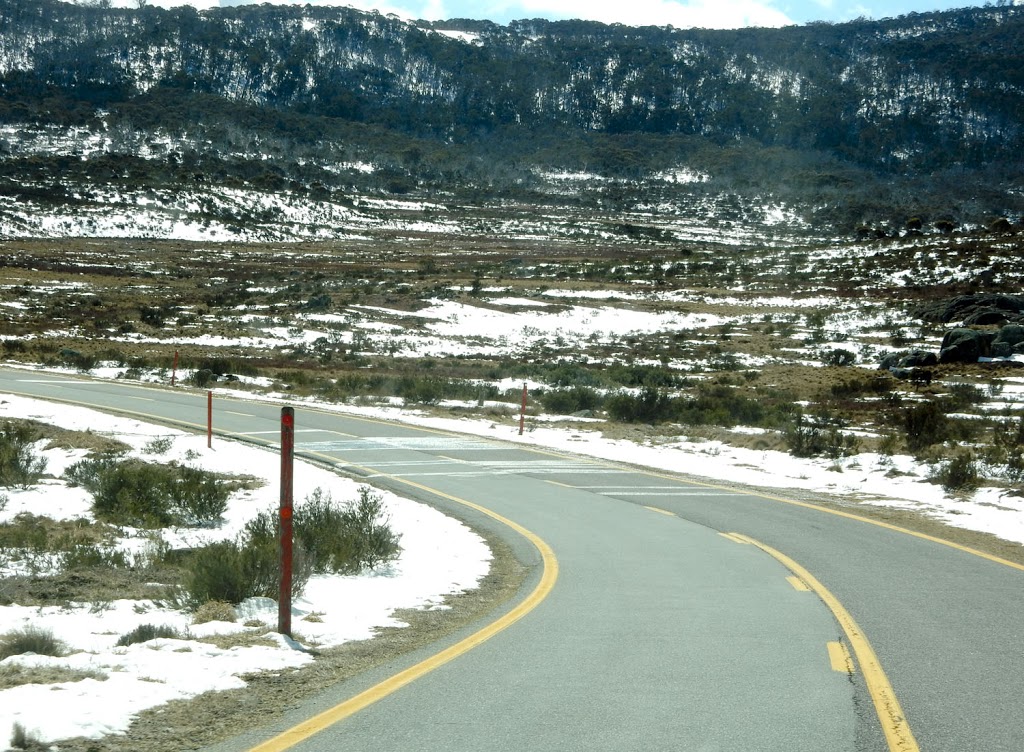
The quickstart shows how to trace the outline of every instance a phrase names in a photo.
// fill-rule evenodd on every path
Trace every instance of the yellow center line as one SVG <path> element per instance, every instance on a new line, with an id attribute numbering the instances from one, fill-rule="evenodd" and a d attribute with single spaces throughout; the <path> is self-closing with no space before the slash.
<path id="1" fill-rule="evenodd" d="M 855 670 L 852 658 L 843 643 L 838 641 L 831 641 L 826 644 L 831 667 L 833 671 L 850 675 L 854 674 Z"/>
<path id="2" fill-rule="evenodd" d="M 717 533 L 722 537 L 723 537 L 735 543 L 746 545 L 748 541 L 741 538 L 735 534 L 722 532 Z"/>
<path id="3" fill-rule="evenodd" d="M 805 582 L 798 577 L 794 576 L 790 576 L 786 578 L 787 580 L 795 590 L 803 592 L 810 592 L 810 589 Z"/>
<path id="4" fill-rule="evenodd" d="M 651 506 L 645 506 L 643 507 L 649 510 L 655 512 L 668 516 L 674 517 L 677 516 L 673 512 L 659 508 Z"/>
<path id="5" fill-rule="evenodd" d="M 875 707 L 884 734 L 891 752 L 919 752 L 919 748 L 892 687 L 871 645 L 851 615 L 833 594 L 807 570 L 788 556 L 748 536 L 733 532 L 732 535 L 756 546 L 776 559 L 806 583 L 827 605 L 842 628 L 861 668 L 867 688 Z"/>
<path id="6" fill-rule="evenodd" d="M 252 748 L 249 752 L 281 752 L 347 718 L 476 647 L 512 625 L 538 606 L 552 590 L 558 577 L 558 562 L 551 547 L 538 536 L 515 522 L 484 507 L 419 483 L 379 472 L 379 476 L 471 508 L 500 522 L 526 538 L 538 549 L 542 558 L 543 570 L 540 581 L 531 593 L 510 611 L 470 636 L 413 666 L 408 668 L 349 699 L 287 730 L 275 737 Z M 316 453 L 310 453 L 330 462 L 337 462 L 334 458 Z M 368 472 L 377 472 L 371 468 L 352 465 Z"/>

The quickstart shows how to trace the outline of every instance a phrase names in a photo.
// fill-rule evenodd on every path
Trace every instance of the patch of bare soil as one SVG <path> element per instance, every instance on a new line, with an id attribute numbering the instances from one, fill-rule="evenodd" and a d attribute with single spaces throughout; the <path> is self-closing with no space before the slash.
<path id="1" fill-rule="evenodd" d="M 380 629 L 374 638 L 316 652 L 316 661 L 305 667 L 278 673 L 269 672 L 246 676 L 247 687 L 243 689 L 208 693 L 186 701 L 178 701 L 141 713 L 125 735 L 93 740 L 81 738 L 61 741 L 58 748 L 63 752 L 163 752 L 201 749 L 253 728 L 254 719 L 268 726 L 308 698 L 333 685 L 446 637 L 461 628 L 482 619 L 515 596 L 528 573 L 502 541 L 481 531 L 476 531 L 486 538 L 493 554 L 491 571 L 475 590 L 445 598 L 446 609 L 397 611 L 395 615 L 409 627 Z M 301 633 L 301 622 L 293 625 Z"/>

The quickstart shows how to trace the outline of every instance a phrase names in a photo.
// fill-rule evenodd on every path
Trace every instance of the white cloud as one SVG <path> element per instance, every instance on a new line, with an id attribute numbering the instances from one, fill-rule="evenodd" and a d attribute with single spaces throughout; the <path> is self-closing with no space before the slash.
<path id="1" fill-rule="evenodd" d="M 736 28 L 752 26 L 776 27 L 794 24 L 791 19 L 769 3 L 758 0 L 691 0 L 687 3 L 673 0 L 634 0 L 628 3 L 616 2 L 595 2 L 591 0 L 520 0 L 520 2 L 507 4 L 506 8 L 516 16 L 516 8 L 522 8 L 523 18 L 536 16 L 585 19 L 608 23 L 619 23 L 634 26 L 661 26 L 670 25 L 680 28 Z"/>

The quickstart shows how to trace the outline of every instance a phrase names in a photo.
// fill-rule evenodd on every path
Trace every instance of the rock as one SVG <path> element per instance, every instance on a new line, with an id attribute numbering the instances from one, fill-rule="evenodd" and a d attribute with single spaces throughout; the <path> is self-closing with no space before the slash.
<path id="1" fill-rule="evenodd" d="M 947 332 L 943 339 L 938 358 L 940 363 L 976 363 L 980 357 L 988 356 L 993 335 L 966 328 L 957 328 Z"/>
<path id="2" fill-rule="evenodd" d="M 1024 296 L 1017 296 L 993 294 L 973 294 L 959 296 L 949 301 L 926 304 L 918 307 L 913 311 L 914 315 L 922 320 L 942 323 L 961 322 L 974 315 L 984 313 L 991 317 L 995 311 L 1002 312 L 1003 318 L 999 320 L 1024 321 Z"/>
<path id="3" fill-rule="evenodd" d="M 962 323 L 966 326 L 987 325 L 996 325 L 1005 323 L 1007 320 L 1007 313 L 998 309 L 986 308 L 988 309 L 977 310 L 964 318 Z"/>
<path id="4" fill-rule="evenodd" d="M 878 370 L 910 369 L 937 365 L 939 361 L 935 353 L 922 350 L 916 350 L 908 352 L 889 353 L 882 358 Z"/>
<path id="5" fill-rule="evenodd" d="M 1024 325 L 1014 324 L 1007 324 L 1000 329 L 996 334 L 993 343 L 1004 343 L 1015 346 L 1024 342 Z"/>

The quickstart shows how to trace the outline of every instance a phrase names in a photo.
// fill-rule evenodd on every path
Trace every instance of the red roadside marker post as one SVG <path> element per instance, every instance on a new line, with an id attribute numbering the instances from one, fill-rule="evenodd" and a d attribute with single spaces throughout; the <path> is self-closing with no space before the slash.
<path id="1" fill-rule="evenodd" d="M 208 448 L 212 448 L 212 425 L 213 409 L 212 404 L 213 396 L 212 391 L 208 391 L 207 412 L 208 423 L 207 428 Z"/>
<path id="2" fill-rule="evenodd" d="M 280 516 L 280 552 L 281 558 L 279 592 L 278 632 L 291 637 L 291 600 L 293 549 L 293 472 L 294 446 L 294 409 L 290 407 L 283 407 L 281 413 L 281 463 Z"/>
<path id="3" fill-rule="evenodd" d="M 525 420 L 525 414 L 527 403 L 527 386 L 524 382 L 522 396 L 519 429 L 519 435 L 522 436 L 524 432 Z"/>

